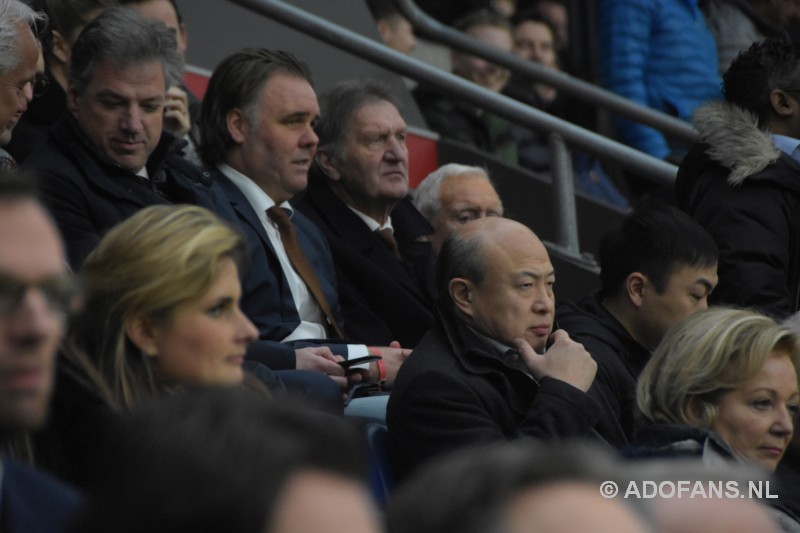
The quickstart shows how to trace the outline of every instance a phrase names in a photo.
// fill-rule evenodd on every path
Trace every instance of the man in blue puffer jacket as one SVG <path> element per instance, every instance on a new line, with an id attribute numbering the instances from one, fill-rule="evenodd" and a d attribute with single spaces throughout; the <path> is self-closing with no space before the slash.
<path id="1" fill-rule="evenodd" d="M 643 105 L 689 121 L 695 109 L 703 103 L 721 98 L 721 80 L 719 76 L 716 44 L 696 0 L 600 0 L 597 16 L 599 45 L 598 53 L 600 81 L 604 87 Z M 615 125 L 617 135 L 622 142 L 658 158 L 679 159 L 688 148 L 669 142 L 659 131 L 627 120 L 617 119 Z"/>

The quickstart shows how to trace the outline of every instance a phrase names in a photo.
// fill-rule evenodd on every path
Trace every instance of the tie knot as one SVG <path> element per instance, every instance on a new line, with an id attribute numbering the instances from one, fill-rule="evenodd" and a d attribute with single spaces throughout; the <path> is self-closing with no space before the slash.
<path id="1" fill-rule="evenodd" d="M 266 210 L 268 216 L 279 228 L 283 228 L 291 226 L 291 224 L 287 210 L 281 207 L 277 206 L 273 206 Z"/>

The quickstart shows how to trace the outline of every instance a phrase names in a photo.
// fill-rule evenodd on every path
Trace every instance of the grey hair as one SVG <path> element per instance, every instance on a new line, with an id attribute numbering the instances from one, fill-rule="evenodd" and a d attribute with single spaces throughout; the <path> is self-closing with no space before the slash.
<path id="1" fill-rule="evenodd" d="M 70 82 L 75 88 L 78 94 L 82 94 L 91 81 L 93 71 L 97 64 L 107 61 L 117 67 L 123 68 L 153 60 L 159 61 L 163 69 L 167 88 L 177 85 L 182 77 L 182 61 L 177 49 L 176 37 L 162 22 L 148 19 L 132 8 L 113 8 L 105 11 L 85 27 L 73 47 L 70 64 Z"/>
<path id="2" fill-rule="evenodd" d="M 18 0 L 0 0 L 0 76 L 16 68 L 21 60 L 21 52 L 18 39 L 18 28 L 21 24 L 30 27 L 34 35 L 37 24 L 43 24 L 46 20 L 46 16 L 33 10 L 26 4 Z"/>
<path id="3" fill-rule="evenodd" d="M 477 174 L 482 176 L 492 183 L 486 170 L 482 167 L 472 166 L 455 163 L 450 163 L 442 166 L 427 175 L 419 184 L 412 195 L 412 201 L 415 206 L 423 215 L 429 221 L 433 221 L 441 206 L 439 194 L 442 183 L 446 177 L 468 174 Z"/>
<path id="4" fill-rule="evenodd" d="M 344 146 L 352 118 L 363 106 L 384 101 L 389 103 L 399 110 L 400 106 L 387 84 L 373 80 L 362 81 L 354 80 L 339 83 L 320 97 L 321 116 L 315 128 L 319 141 L 318 151 L 323 151 L 328 153 L 337 160 L 341 161 L 344 156 Z"/>

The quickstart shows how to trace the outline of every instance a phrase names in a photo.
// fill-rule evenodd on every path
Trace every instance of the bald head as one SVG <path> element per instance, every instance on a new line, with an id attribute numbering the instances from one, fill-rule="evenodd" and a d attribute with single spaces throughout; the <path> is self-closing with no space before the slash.
<path id="1" fill-rule="evenodd" d="M 529 228 L 513 220 L 496 217 L 490 217 L 472 221 L 457 229 L 445 242 L 440 253 L 437 269 L 437 282 L 440 289 L 440 305 L 455 311 L 456 317 L 462 319 L 484 335 L 511 346 L 516 338 L 524 338 L 535 349 L 543 349 L 552 330 L 554 311 L 553 287 L 555 275 L 547 250 L 539 239 Z"/>

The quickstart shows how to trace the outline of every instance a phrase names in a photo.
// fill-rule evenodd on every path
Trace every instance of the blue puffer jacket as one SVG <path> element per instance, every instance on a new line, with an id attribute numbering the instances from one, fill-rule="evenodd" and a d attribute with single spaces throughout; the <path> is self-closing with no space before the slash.
<path id="1" fill-rule="evenodd" d="M 702 103 L 721 98 L 721 80 L 719 76 L 716 44 L 696 0 L 599 0 L 598 23 L 600 79 L 605 88 L 647 106 L 689 121 L 695 109 Z M 676 151 L 659 131 L 629 121 L 617 120 L 615 124 L 620 141 L 662 159 Z"/>

